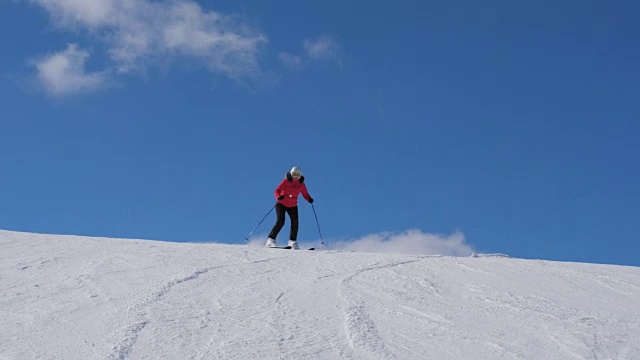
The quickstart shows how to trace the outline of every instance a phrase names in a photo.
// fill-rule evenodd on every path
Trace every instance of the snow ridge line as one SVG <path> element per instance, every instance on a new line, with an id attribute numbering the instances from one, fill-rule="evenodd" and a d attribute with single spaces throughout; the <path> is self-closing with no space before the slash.
<path id="1" fill-rule="evenodd" d="M 148 296 L 141 302 L 127 309 L 134 312 L 134 317 L 139 320 L 125 328 L 124 333 L 124 339 L 112 347 L 113 351 L 107 359 L 118 360 L 123 360 L 127 359 L 133 348 L 140 333 L 148 323 L 146 319 L 146 311 L 143 309 L 150 304 L 158 301 L 170 291 L 174 286 L 197 278 L 201 275 L 206 273 L 214 269 L 224 267 L 224 265 L 196 270 L 190 274 L 186 276 L 172 280 L 166 283 L 157 291 Z"/>

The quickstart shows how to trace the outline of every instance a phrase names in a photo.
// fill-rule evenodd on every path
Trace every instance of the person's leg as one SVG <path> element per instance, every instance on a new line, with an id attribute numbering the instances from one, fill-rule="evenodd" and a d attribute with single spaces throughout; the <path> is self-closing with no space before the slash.
<path id="1" fill-rule="evenodd" d="M 289 239 L 293 241 L 297 241 L 297 237 L 299 224 L 298 219 L 298 207 L 296 206 L 297 207 L 287 208 L 287 212 L 289 215 L 291 223 L 290 235 Z"/>
<path id="2" fill-rule="evenodd" d="M 285 221 L 285 214 L 286 208 L 283 204 L 277 203 L 276 206 L 276 210 L 277 220 L 270 233 L 268 237 L 275 240 L 278 234 L 284 225 Z"/>

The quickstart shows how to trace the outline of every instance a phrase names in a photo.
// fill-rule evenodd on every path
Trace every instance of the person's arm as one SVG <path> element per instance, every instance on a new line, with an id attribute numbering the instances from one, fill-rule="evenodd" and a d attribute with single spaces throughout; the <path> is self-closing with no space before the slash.
<path id="1" fill-rule="evenodd" d="M 305 199 L 310 203 L 313 203 L 314 200 L 313 199 L 309 194 L 307 188 L 305 184 L 302 184 L 302 194 Z"/>
<path id="2" fill-rule="evenodd" d="M 286 179 L 284 179 L 278 186 L 275 190 L 274 193 L 277 200 L 282 200 L 284 197 L 284 187 Z"/>

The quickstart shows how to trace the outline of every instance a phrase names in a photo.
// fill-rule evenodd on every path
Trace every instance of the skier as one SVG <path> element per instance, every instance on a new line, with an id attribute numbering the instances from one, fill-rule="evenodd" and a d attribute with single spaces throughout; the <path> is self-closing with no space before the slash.
<path id="1" fill-rule="evenodd" d="M 306 186 L 304 183 L 304 178 L 300 167 L 294 166 L 290 171 L 286 173 L 285 177 L 275 190 L 274 194 L 277 199 L 276 207 L 277 220 L 270 233 L 267 241 L 265 245 L 269 247 L 276 247 L 276 237 L 284 225 L 285 221 L 285 212 L 289 215 L 291 226 L 288 245 L 293 249 L 300 249 L 297 243 L 298 223 L 298 210 L 297 203 L 299 194 L 302 193 L 303 197 L 310 203 L 313 203 L 313 199 L 309 194 Z"/>

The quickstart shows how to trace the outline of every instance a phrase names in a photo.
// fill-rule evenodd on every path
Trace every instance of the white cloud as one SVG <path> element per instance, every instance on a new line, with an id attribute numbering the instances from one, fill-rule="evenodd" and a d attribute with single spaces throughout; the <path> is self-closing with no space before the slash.
<path id="1" fill-rule="evenodd" d="M 87 91 L 95 90 L 105 83 L 104 75 L 100 73 L 85 73 L 85 61 L 89 56 L 88 52 L 78 49 L 76 44 L 69 44 L 65 50 L 48 56 L 34 63 L 38 73 L 37 78 L 43 85 L 48 92 L 54 95 L 67 95 Z"/>
<path id="2" fill-rule="evenodd" d="M 337 55 L 338 47 L 338 43 L 332 38 L 328 36 L 323 36 L 316 39 L 310 39 L 304 40 L 303 45 L 308 57 L 315 60 L 323 60 L 334 59 Z"/>
<path id="3" fill-rule="evenodd" d="M 301 70 L 303 66 L 302 58 L 299 56 L 295 55 L 285 52 L 281 52 L 278 56 L 279 60 L 283 62 L 288 68 L 292 70 L 297 71 Z"/>
<path id="4" fill-rule="evenodd" d="M 94 28 L 111 24 L 117 20 L 116 7 L 128 3 L 134 3 L 134 1 L 104 0 L 95 0 L 91 1 L 81 0 L 33 0 L 31 1 L 46 8 L 58 25 L 72 27 L 79 23 L 88 26 L 86 27 Z"/>
<path id="5" fill-rule="evenodd" d="M 108 53 L 118 73 L 126 73 L 139 69 L 143 69 L 157 61 L 165 61 L 177 56 L 183 56 L 197 60 L 209 70 L 236 79 L 253 76 L 259 73 L 258 60 L 260 46 L 267 43 L 268 39 L 260 32 L 245 25 L 235 17 L 213 12 L 206 12 L 194 1 L 112 0 L 30 0 L 48 10 L 54 23 L 62 30 L 84 30 L 106 44 Z"/>
<path id="6" fill-rule="evenodd" d="M 338 242 L 331 244 L 331 248 L 335 249 L 364 252 L 417 254 L 436 255 L 459 256 L 469 256 L 474 252 L 472 247 L 465 243 L 465 239 L 463 233 L 457 232 L 449 236 L 424 233 L 422 231 L 413 229 L 398 234 L 390 233 L 374 234 L 368 235 L 360 239 Z"/>

